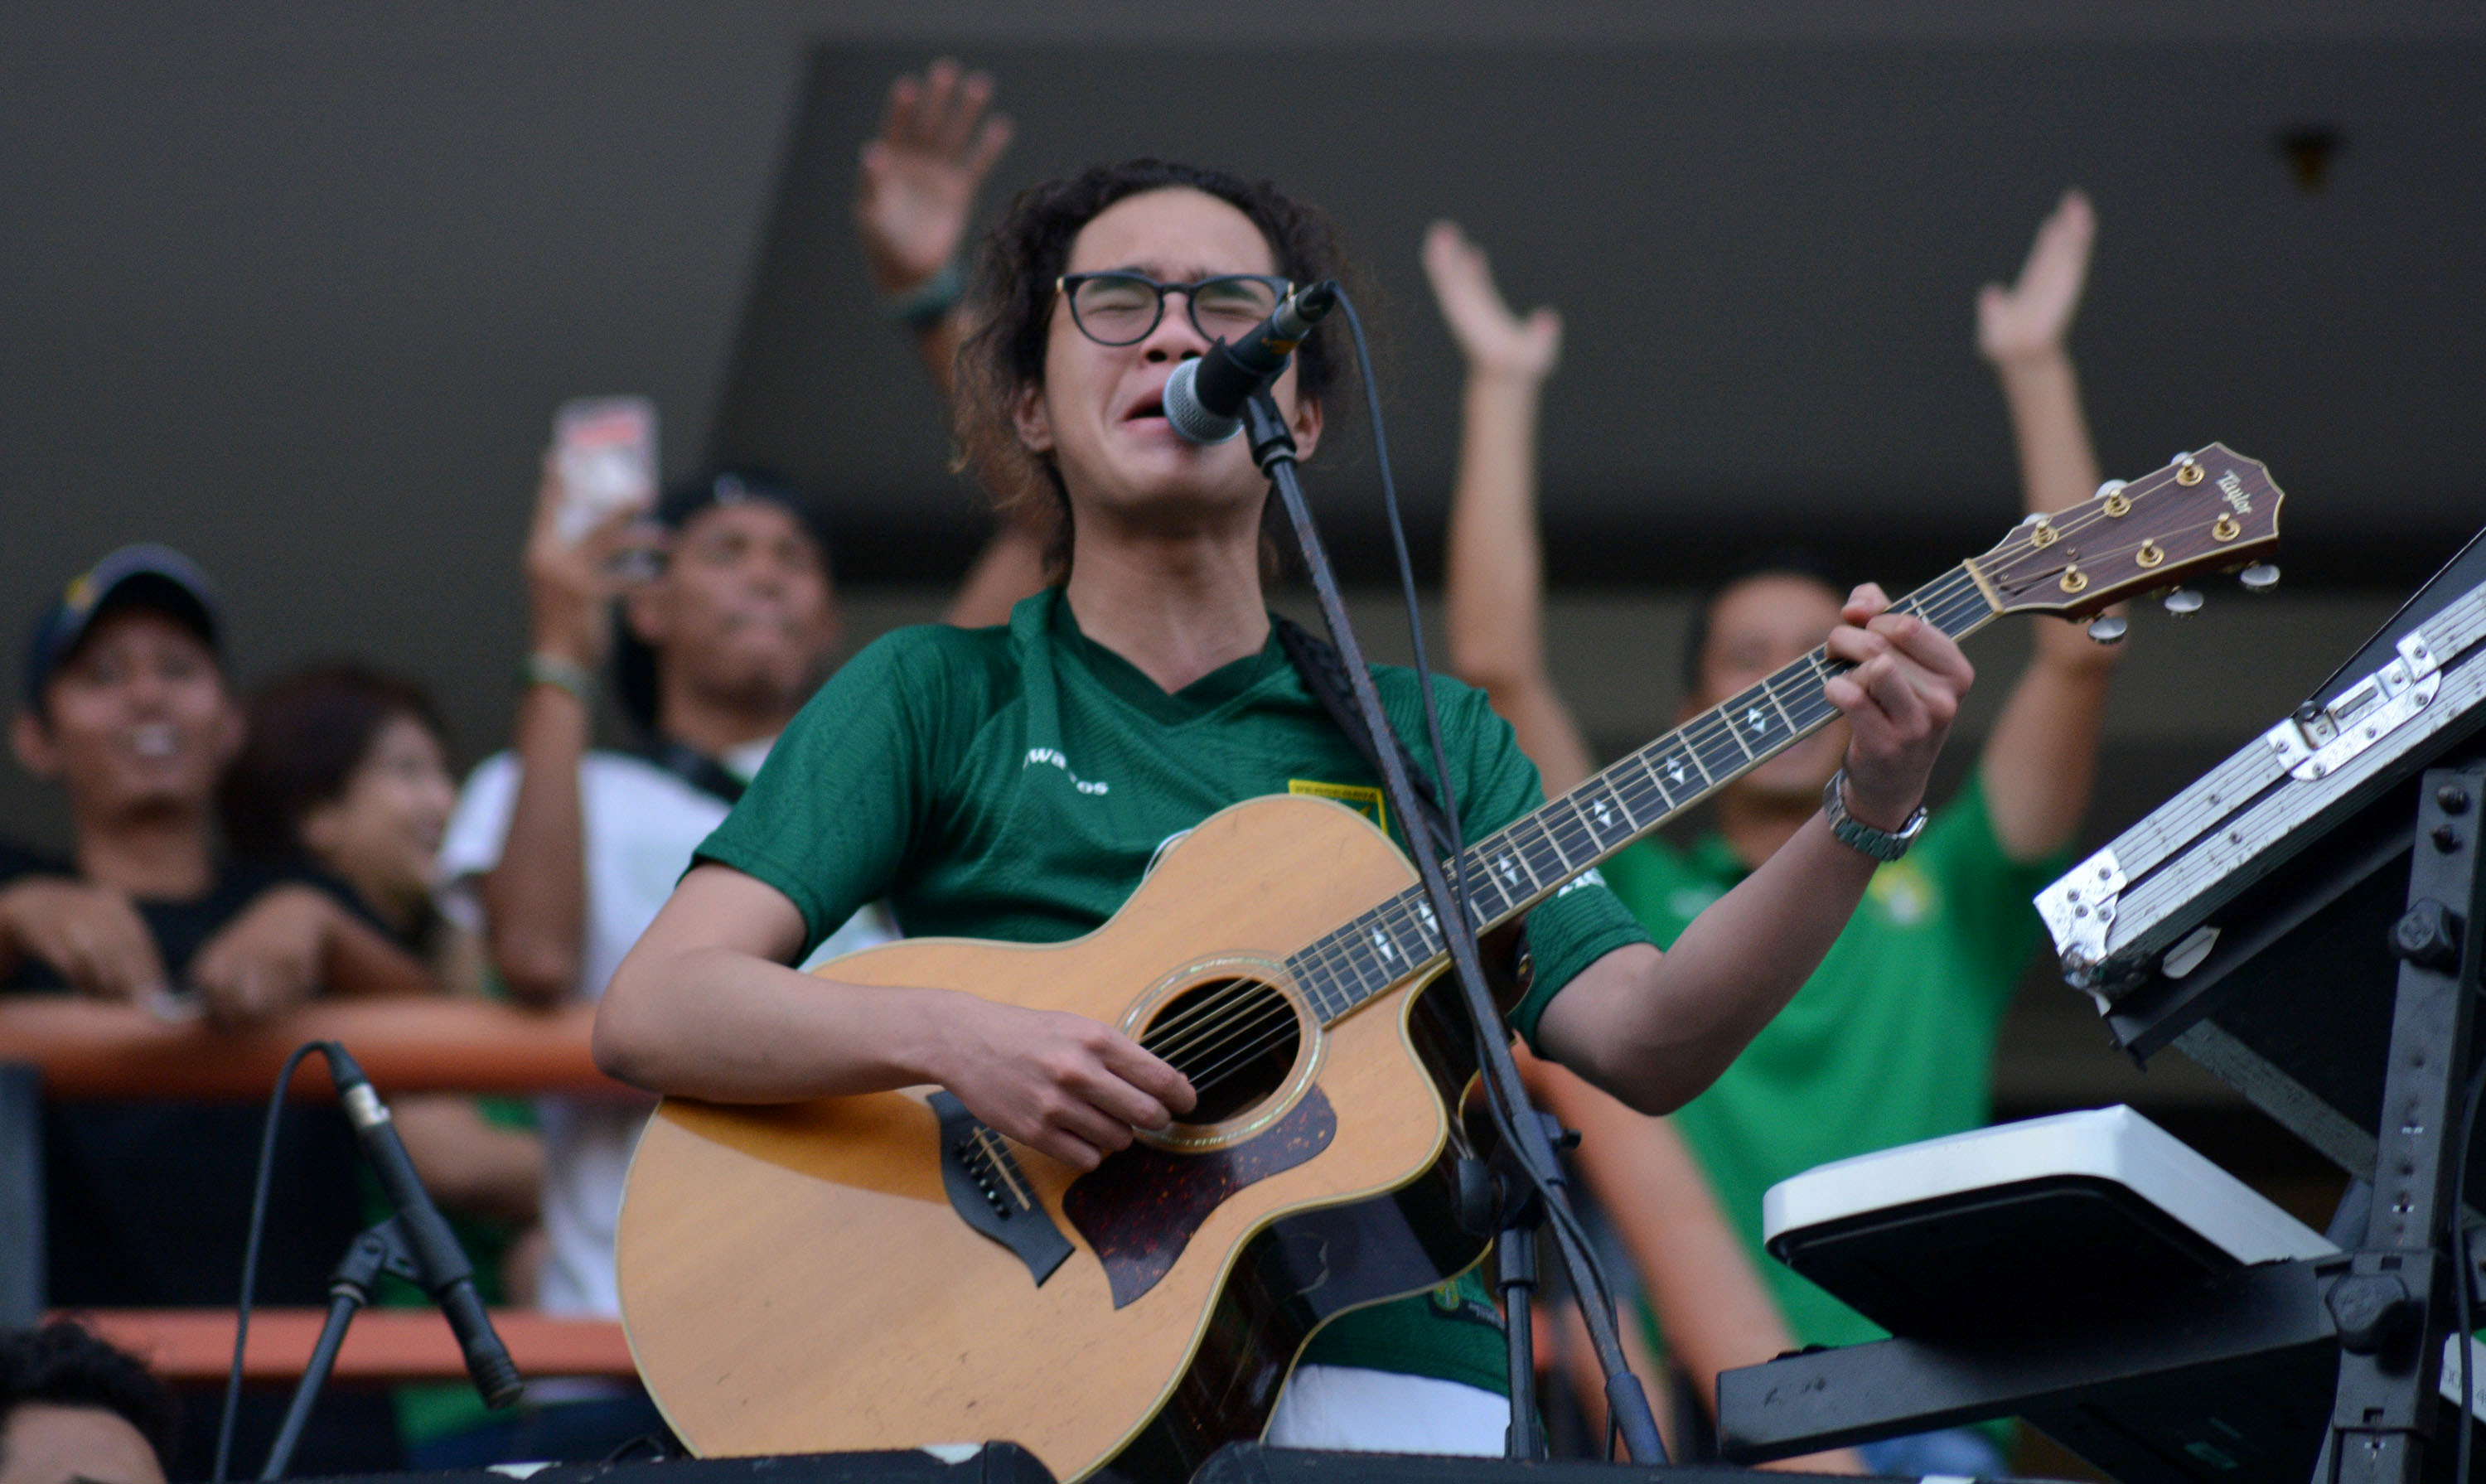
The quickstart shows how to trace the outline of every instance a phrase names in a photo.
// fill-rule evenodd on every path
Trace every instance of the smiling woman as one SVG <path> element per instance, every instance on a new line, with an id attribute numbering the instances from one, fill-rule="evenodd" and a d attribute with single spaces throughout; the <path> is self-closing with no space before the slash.
<path id="1" fill-rule="evenodd" d="M 444 728 L 428 698 L 414 685 L 349 663 L 307 667 L 260 688 L 247 704 L 244 747 L 223 780 L 218 803 L 230 848 L 240 858 L 269 863 L 310 859 L 347 882 L 370 909 L 401 937 L 419 944 L 432 936 L 433 866 L 455 799 Z"/>

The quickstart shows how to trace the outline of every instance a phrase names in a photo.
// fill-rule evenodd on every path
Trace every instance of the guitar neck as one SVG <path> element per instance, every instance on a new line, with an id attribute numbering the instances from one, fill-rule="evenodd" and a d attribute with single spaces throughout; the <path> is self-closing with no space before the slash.
<path id="1" fill-rule="evenodd" d="M 1822 681 L 1850 668 L 1818 647 L 1759 683 L 1650 742 L 1577 786 L 1470 847 L 1445 869 L 1454 888 L 1464 880 L 1469 909 L 1481 934 L 1505 924 L 1561 891 L 1588 869 L 1828 724 L 1838 714 L 1822 694 Z M 1325 1025 L 1336 1021 L 1393 985 L 1432 968 L 1448 953 L 1422 884 L 1401 892 L 1290 956 L 1286 963 Z M 1983 573 L 1970 561 L 1894 602 L 1892 611 L 1918 616 L 1957 639 L 1983 627 L 2003 610 Z"/>

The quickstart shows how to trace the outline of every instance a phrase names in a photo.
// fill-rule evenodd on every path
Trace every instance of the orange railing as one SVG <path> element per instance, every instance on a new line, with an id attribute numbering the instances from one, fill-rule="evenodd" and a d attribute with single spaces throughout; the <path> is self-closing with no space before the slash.
<path id="1" fill-rule="evenodd" d="M 144 1359 L 157 1374 L 177 1384 L 223 1381 L 232 1362 L 235 1320 L 230 1310 L 173 1309 L 169 1310 L 92 1310 L 71 1314 L 106 1339 Z M 333 1371 L 337 1379 L 366 1382 L 465 1379 L 466 1372 L 453 1333 L 434 1309 L 367 1309 L 356 1318 Z M 521 1310 L 494 1310 L 494 1326 L 522 1376 L 633 1376 L 632 1362 L 619 1325 L 610 1321 L 562 1318 Z M 253 1313 L 245 1362 L 245 1379 L 258 1382 L 289 1381 L 299 1375 L 324 1320 L 324 1310 L 266 1307 Z"/>
<path id="2" fill-rule="evenodd" d="M 223 1031 L 197 1020 L 169 1021 L 131 1006 L 43 995 L 0 1000 L 0 1062 L 25 1062 L 41 1068 L 45 1097 L 56 1100 L 155 1098 L 186 1100 L 264 1100 L 286 1057 L 306 1039 L 328 1038 L 344 1042 L 383 1093 L 409 1091 L 529 1092 L 617 1092 L 622 1089 L 595 1070 L 588 1046 L 593 1008 L 581 1005 L 542 1014 L 474 1001 L 403 999 L 321 1003 L 252 1027 Z M 293 1095 L 328 1097 L 328 1080 L 316 1069 L 298 1081 Z"/>
<path id="3" fill-rule="evenodd" d="M 224 1030 L 196 1021 L 169 1022 L 142 1009 L 63 997 L 0 999 L 0 1060 L 38 1067 L 46 1100 L 112 1099 L 262 1100 L 290 1051 L 308 1039 L 336 1039 L 346 1046 L 382 1092 L 624 1093 L 595 1070 L 588 1048 L 593 1010 L 585 1005 L 539 1013 L 477 1002 L 439 1000 L 328 1002 L 249 1028 Z M 235 1319 L 231 1310 L 87 1310 L 75 1316 L 179 1383 L 222 1379 L 231 1363 Z M 367 1383 L 461 1378 L 465 1372 L 452 1333 L 434 1310 L 369 1310 L 358 1318 L 335 1368 L 338 1379 Z M 608 1321 L 565 1319 L 521 1310 L 495 1310 L 494 1322 L 523 1376 L 631 1376 L 633 1369 L 620 1325 Z M 320 1310 L 268 1308 L 254 1312 L 245 1369 L 256 1380 L 283 1380 L 300 1373 L 325 1315 Z M 297 1078 L 290 1095 L 318 1101 L 333 1095 L 323 1069 Z"/>

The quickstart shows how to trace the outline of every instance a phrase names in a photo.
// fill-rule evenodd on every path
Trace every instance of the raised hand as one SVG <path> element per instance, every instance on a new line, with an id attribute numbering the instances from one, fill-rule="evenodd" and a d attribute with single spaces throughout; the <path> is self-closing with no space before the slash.
<path id="1" fill-rule="evenodd" d="M 2095 234 L 2095 214 L 2085 193 L 2072 188 L 2040 226 L 2017 282 L 2007 289 L 1999 284 L 1984 285 L 1977 297 L 1977 341 L 1979 351 L 1988 360 L 1999 364 L 2058 352 L 2074 319 L 2084 289 Z"/>
<path id="2" fill-rule="evenodd" d="M 1439 220 L 1428 230 L 1423 250 L 1423 262 L 1447 324 L 1474 372 L 1542 380 L 1559 362 L 1562 326 L 1559 312 L 1542 306 L 1523 318 L 1512 312 L 1493 281 L 1486 255 L 1452 223 Z"/>
<path id="3" fill-rule="evenodd" d="M 1852 591 L 1825 646 L 1832 656 L 1855 667 L 1824 682 L 1824 696 L 1846 716 L 1853 731 L 1846 757 L 1848 808 L 1855 817 L 1876 828 L 1895 831 L 1922 801 L 1931 769 L 1975 676 L 1973 669 L 1954 641 L 1936 626 L 1913 616 L 1888 612 L 1890 601 L 1878 586 L 1866 583 Z"/>
<path id="4" fill-rule="evenodd" d="M 923 76 L 903 75 L 893 82 L 879 136 L 863 146 L 853 212 L 874 286 L 884 294 L 899 294 L 931 277 L 957 255 L 980 185 L 1010 142 L 1013 125 L 1004 114 L 985 115 L 995 88 L 991 76 L 982 72 L 962 73 L 954 60 L 937 59 Z"/>

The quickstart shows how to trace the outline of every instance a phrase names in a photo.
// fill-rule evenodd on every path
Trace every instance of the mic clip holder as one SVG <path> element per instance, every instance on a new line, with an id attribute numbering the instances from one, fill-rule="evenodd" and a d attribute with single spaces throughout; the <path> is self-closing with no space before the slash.
<path id="1" fill-rule="evenodd" d="M 383 1272 L 415 1282 L 421 1279 L 413 1243 L 400 1217 L 392 1216 L 356 1235 L 329 1278 L 330 1303 L 326 1320 L 293 1393 L 281 1427 L 259 1478 L 265 1481 L 282 1478 L 330 1373 L 355 1313 L 370 1304 L 373 1286 Z"/>

